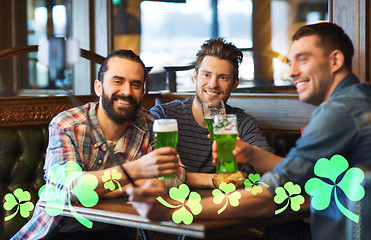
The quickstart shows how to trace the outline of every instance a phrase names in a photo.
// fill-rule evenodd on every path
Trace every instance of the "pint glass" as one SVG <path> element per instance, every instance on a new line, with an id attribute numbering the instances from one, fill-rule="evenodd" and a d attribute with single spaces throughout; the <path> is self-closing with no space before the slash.
<path id="1" fill-rule="evenodd" d="M 209 131 L 211 143 L 214 139 L 213 128 L 213 119 L 215 115 L 225 116 L 226 112 L 224 104 L 222 100 L 210 100 L 212 101 L 202 103 L 204 120 L 207 127 Z"/>
<path id="2" fill-rule="evenodd" d="M 178 135 L 178 129 L 177 120 L 175 119 L 155 119 L 153 125 L 153 136 L 156 150 L 157 149 L 163 147 L 170 147 L 175 148 L 177 147 Z M 159 177 L 161 179 L 172 178 L 178 176 L 175 174 Z"/>
<path id="3" fill-rule="evenodd" d="M 237 164 L 235 157 L 232 152 L 235 147 L 235 143 L 237 135 L 237 118 L 235 114 L 228 114 L 225 116 L 215 116 L 214 119 L 213 129 L 214 131 L 214 137 L 217 143 L 218 154 L 218 158 L 216 172 L 219 173 L 233 173 L 238 171 Z"/>

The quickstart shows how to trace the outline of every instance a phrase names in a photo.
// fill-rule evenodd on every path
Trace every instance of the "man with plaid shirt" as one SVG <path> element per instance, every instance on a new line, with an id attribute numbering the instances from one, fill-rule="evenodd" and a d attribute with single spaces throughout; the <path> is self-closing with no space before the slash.
<path id="1" fill-rule="evenodd" d="M 118 180 L 122 187 L 130 183 L 128 176 L 139 186 L 143 180 L 176 173 L 180 176 L 184 176 L 184 170 L 180 168 L 176 150 L 169 147 L 154 150 L 152 135 L 153 116 L 141 106 L 144 94 L 144 85 L 147 74 L 143 63 L 139 57 L 130 50 L 118 50 L 111 53 L 101 65 L 94 87 L 100 102 L 86 104 L 60 113 L 52 120 L 49 126 L 49 143 L 44 167 L 46 183 L 56 185 L 50 181 L 56 167 L 67 167 L 66 163 L 73 161 L 81 167 L 82 171 L 76 182 L 86 173 L 97 177 L 98 185 L 94 190 L 100 198 L 105 197 L 117 197 L 125 191 L 112 190 L 104 188 L 103 174 L 108 171 L 116 171 L 121 173 L 121 178 Z M 41 207 L 37 205 L 32 218 L 12 239 L 77 239 L 82 237 L 92 239 L 106 238 L 111 239 L 124 239 L 128 237 L 125 229 L 106 224 L 94 223 L 92 228 L 87 228 L 73 218 L 59 216 L 51 216 Z M 128 174 L 123 174 L 122 169 L 118 164 L 122 166 Z M 183 181 L 176 179 L 179 184 Z"/>

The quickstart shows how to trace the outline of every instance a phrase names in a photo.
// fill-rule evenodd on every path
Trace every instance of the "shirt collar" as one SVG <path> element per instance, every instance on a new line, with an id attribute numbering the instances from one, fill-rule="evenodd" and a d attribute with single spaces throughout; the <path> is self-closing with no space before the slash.
<path id="1" fill-rule="evenodd" d="M 341 81 L 336 87 L 332 94 L 331 93 L 331 98 L 335 96 L 343 89 L 355 84 L 359 83 L 359 81 L 357 77 L 353 74 L 350 74 L 343 79 Z"/>

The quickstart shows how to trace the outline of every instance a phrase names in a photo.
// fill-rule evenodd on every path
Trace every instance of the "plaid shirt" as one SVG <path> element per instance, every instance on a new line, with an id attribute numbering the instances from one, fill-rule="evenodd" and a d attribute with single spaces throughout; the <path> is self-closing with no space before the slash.
<path id="1" fill-rule="evenodd" d="M 49 143 L 44 168 L 45 174 L 44 178 L 46 179 L 52 166 L 58 164 L 62 165 L 69 161 L 75 161 L 80 165 L 83 171 L 97 171 L 103 163 L 104 157 L 107 151 L 107 145 L 106 140 L 100 127 L 96 113 L 97 103 L 88 103 L 86 104 L 63 112 L 57 115 L 51 122 L 49 126 Z M 148 111 L 142 108 L 139 111 L 136 118 L 128 124 L 124 146 L 124 150 L 119 159 L 121 164 L 126 162 L 135 160 L 148 153 L 154 149 L 153 145 L 152 132 L 153 117 Z M 44 209 L 37 205 L 34 210 L 33 216 L 29 222 L 22 227 L 19 231 L 12 239 L 38 239 L 48 237 L 59 229 L 62 225 L 63 216 L 49 216 Z"/>

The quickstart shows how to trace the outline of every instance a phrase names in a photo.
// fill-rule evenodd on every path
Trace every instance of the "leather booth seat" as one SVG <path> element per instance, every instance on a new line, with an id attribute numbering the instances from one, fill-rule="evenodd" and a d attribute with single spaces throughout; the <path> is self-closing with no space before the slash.
<path id="1" fill-rule="evenodd" d="M 38 126 L 0 127 L 0 198 L 1 202 L 0 211 L 0 239 L 9 239 L 32 217 L 32 211 L 28 218 L 21 217 L 19 208 L 17 214 L 9 220 L 5 222 L 5 218 L 16 212 L 19 205 L 14 206 L 11 210 L 4 209 L 5 195 L 9 193 L 13 194 L 15 190 L 19 188 L 30 193 L 31 197 L 30 201 L 35 205 L 38 199 L 38 191 L 41 186 L 45 184 L 43 177 L 43 168 L 46 149 L 48 141 L 48 133 L 47 124 Z"/>

